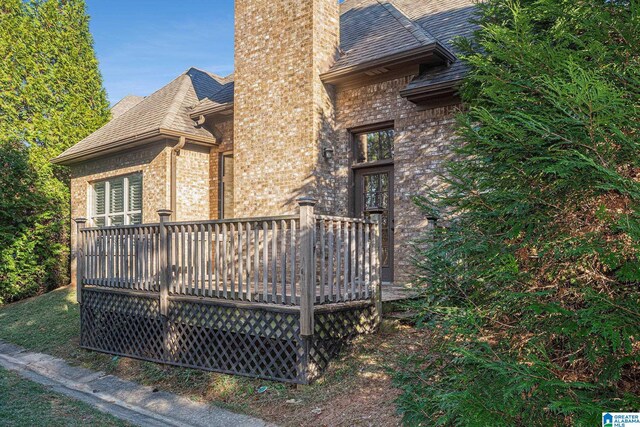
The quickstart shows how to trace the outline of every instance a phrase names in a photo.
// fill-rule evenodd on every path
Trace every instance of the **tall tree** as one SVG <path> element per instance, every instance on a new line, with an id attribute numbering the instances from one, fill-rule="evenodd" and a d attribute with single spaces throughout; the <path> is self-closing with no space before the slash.
<path id="1" fill-rule="evenodd" d="M 427 208 L 449 218 L 449 226 L 428 236 L 421 266 L 426 287 L 424 300 L 419 304 L 421 324 L 432 326 L 435 336 L 431 355 L 414 357 L 397 379 L 406 392 L 400 400 L 408 422 L 441 425 L 569 425 L 586 426 L 599 425 L 602 411 L 632 411 L 640 407 L 640 49 L 640 7 L 637 0 L 489 0 L 480 6 L 479 29 L 473 40 L 460 42 L 471 70 L 461 93 L 467 109 L 460 117 L 458 158 L 447 166 L 448 191 L 420 201 Z"/>
<path id="2" fill-rule="evenodd" d="M 84 0 L 48 0 L 25 2 L 18 0 L 0 0 L 0 56 L 4 59 L 0 64 L 0 161 L 4 167 L 0 176 L 0 303 L 20 298 L 57 287 L 68 281 L 69 198 L 68 185 L 68 169 L 50 164 L 51 159 L 105 123 L 109 117 L 108 104 L 94 52 Z"/>

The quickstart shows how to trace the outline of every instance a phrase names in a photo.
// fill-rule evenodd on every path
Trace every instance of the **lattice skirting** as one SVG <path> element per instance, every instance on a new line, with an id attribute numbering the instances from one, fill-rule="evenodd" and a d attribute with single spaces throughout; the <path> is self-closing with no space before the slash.
<path id="1" fill-rule="evenodd" d="M 169 300 L 168 316 L 160 316 L 158 295 L 145 296 L 83 289 L 81 312 L 81 346 L 87 349 L 174 365 L 288 382 L 306 384 L 318 378 L 345 345 L 358 334 L 374 332 L 377 327 L 377 316 L 373 305 L 354 307 L 345 306 L 337 310 L 317 312 L 315 316 L 315 335 L 311 338 L 300 337 L 299 312 L 282 310 L 278 307 L 233 307 L 207 302 Z"/>

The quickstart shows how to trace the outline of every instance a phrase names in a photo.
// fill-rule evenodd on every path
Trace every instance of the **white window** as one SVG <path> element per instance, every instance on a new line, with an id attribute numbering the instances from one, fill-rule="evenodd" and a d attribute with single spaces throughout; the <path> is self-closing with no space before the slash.
<path id="1" fill-rule="evenodd" d="M 142 174 L 133 174 L 127 176 L 119 177 L 97 182 L 92 185 L 92 207 L 91 218 L 93 225 L 98 227 L 137 224 L 142 222 Z"/>

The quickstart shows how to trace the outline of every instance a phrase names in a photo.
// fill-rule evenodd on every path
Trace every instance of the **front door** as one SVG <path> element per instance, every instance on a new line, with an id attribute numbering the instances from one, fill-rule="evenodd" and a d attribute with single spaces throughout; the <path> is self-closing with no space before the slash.
<path id="1" fill-rule="evenodd" d="M 394 224 L 393 201 L 393 165 L 355 169 L 355 209 L 356 217 L 368 217 L 373 213 L 382 213 L 382 251 L 381 256 L 382 282 L 393 282 L 393 238 Z"/>

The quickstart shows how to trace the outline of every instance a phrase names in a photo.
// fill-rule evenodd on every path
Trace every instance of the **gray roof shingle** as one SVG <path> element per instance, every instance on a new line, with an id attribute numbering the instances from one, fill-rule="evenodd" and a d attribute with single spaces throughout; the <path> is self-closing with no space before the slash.
<path id="1" fill-rule="evenodd" d="M 452 42 L 458 37 L 470 37 L 477 28 L 472 22 L 477 10 L 475 0 L 449 0 L 445 1 L 431 0 L 393 0 L 401 9 L 406 10 L 409 17 L 424 28 L 428 29 L 431 34 L 454 54 L 460 54 Z M 466 65 L 461 61 L 456 61 L 449 67 L 437 67 L 426 70 L 412 81 L 406 89 L 410 90 L 432 86 L 447 82 L 457 81 L 463 78 L 467 71 Z"/>
<path id="2" fill-rule="evenodd" d="M 341 32 L 341 46 L 344 53 L 332 68 L 333 70 L 384 57 L 384 56 L 411 50 L 437 41 L 454 55 L 458 53 L 453 43 L 456 37 L 470 37 L 477 26 L 471 23 L 476 10 L 476 0 L 347 0 L 342 5 Z M 440 84 L 446 82 L 460 80 L 468 70 L 462 61 L 456 61 L 448 67 L 435 67 L 427 70 L 411 82 L 407 89 L 416 89 Z M 408 33 L 417 34 L 407 27 L 401 17 L 404 17 L 416 27 L 421 29 L 426 38 L 412 40 Z M 392 18 L 397 18 L 398 22 L 394 23 Z"/>
<path id="3" fill-rule="evenodd" d="M 110 108 L 111 115 L 111 119 L 115 118 L 121 115 L 136 105 L 144 99 L 144 97 L 132 95 L 127 95 Z"/>
<path id="4" fill-rule="evenodd" d="M 341 4 L 341 50 L 344 52 L 332 67 L 333 71 L 372 61 L 398 53 L 415 49 L 420 47 L 434 44 L 437 40 L 423 28 L 410 19 L 390 1 L 378 0 L 352 0 Z"/>
<path id="5" fill-rule="evenodd" d="M 54 160 L 59 161 L 69 160 L 84 153 L 106 148 L 119 142 L 161 130 L 178 132 L 197 137 L 214 140 L 213 135 L 203 127 L 199 128 L 195 126 L 189 115 L 191 107 L 207 97 L 221 90 L 225 84 L 222 78 L 197 69 L 192 68 L 187 71 L 159 90 L 145 98 L 127 110 L 113 117 L 107 124 L 61 154 Z"/>
<path id="6" fill-rule="evenodd" d="M 226 82 L 220 89 L 210 96 L 201 100 L 201 101 L 194 106 L 191 112 L 191 116 L 199 114 L 215 108 L 224 106 L 232 103 L 234 98 L 234 86 L 233 77 L 231 76 L 226 78 Z"/>

